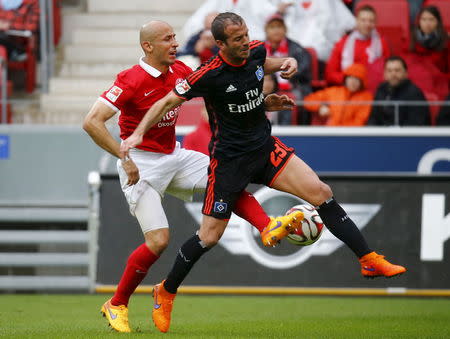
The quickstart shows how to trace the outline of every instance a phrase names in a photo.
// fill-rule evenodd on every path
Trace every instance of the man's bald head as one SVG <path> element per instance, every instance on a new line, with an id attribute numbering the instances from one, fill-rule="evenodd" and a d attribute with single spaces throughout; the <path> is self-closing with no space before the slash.
<path id="1" fill-rule="evenodd" d="M 144 61 L 154 67 L 163 69 L 175 63 L 176 59 L 176 53 L 178 45 L 173 28 L 168 23 L 157 20 L 153 20 L 143 25 L 140 30 L 140 44 L 145 55 L 145 59 Z"/>
<path id="2" fill-rule="evenodd" d="M 142 46 L 143 42 L 147 41 L 151 43 L 155 40 L 155 38 L 164 33 L 168 28 L 171 29 L 172 27 L 167 23 L 163 21 L 153 20 L 143 25 L 140 30 L 140 43 Z"/>

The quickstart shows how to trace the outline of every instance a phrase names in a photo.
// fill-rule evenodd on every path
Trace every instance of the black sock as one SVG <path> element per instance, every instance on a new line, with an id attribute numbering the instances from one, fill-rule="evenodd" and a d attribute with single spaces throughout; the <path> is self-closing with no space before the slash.
<path id="1" fill-rule="evenodd" d="M 174 264 L 165 281 L 164 286 L 167 291 L 171 293 L 176 293 L 178 288 L 181 284 L 199 258 L 210 249 L 203 244 L 197 234 L 185 242 L 179 250 Z"/>
<path id="2" fill-rule="evenodd" d="M 369 248 L 365 239 L 358 228 L 334 198 L 332 198 L 325 202 L 317 208 L 317 210 L 323 222 L 333 235 L 345 243 L 356 255 L 359 258 L 373 251 Z"/>

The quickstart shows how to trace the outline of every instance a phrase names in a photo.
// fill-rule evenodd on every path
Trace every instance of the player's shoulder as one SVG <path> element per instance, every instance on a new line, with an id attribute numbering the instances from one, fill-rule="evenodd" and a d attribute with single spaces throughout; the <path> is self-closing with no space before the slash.
<path id="1" fill-rule="evenodd" d="M 125 84 L 132 85 L 137 85 L 145 79 L 145 72 L 139 65 L 135 65 L 131 67 L 122 71 L 117 74 L 117 81 L 118 81 Z"/>
<path id="2" fill-rule="evenodd" d="M 262 41 L 256 40 L 254 40 L 250 42 L 249 45 L 250 50 L 256 49 L 258 48 L 262 48 L 260 47 L 264 48 L 264 42 Z"/>
<path id="3" fill-rule="evenodd" d="M 201 79 L 207 79 L 207 78 L 212 76 L 217 73 L 218 70 L 222 67 L 224 63 L 222 59 L 219 55 L 214 55 L 216 56 L 211 57 L 208 61 L 204 63 L 199 67 L 191 74 L 186 78 L 191 85 Z"/>
<path id="4" fill-rule="evenodd" d="M 258 40 L 254 40 L 249 43 L 250 54 L 252 58 L 265 58 L 266 56 L 266 50 L 264 42 Z"/>
<path id="5" fill-rule="evenodd" d="M 178 74 L 184 78 L 188 76 L 188 75 L 192 73 L 192 68 L 191 68 L 183 62 L 179 60 L 176 60 L 174 64 L 171 66 L 170 67 L 174 73 Z"/>

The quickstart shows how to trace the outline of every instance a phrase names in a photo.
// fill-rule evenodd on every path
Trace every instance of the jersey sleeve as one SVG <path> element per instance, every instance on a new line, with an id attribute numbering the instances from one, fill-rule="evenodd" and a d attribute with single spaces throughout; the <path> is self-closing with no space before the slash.
<path id="1" fill-rule="evenodd" d="M 134 92 L 134 87 L 128 78 L 126 73 L 119 73 L 113 85 L 107 90 L 101 94 L 100 99 L 102 101 L 111 108 L 116 111 L 121 110 L 126 103 L 132 98 Z"/>
<path id="2" fill-rule="evenodd" d="M 173 91 L 179 97 L 186 100 L 189 100 L 196 97 L 205 97 L 208 92 L 208 83 L 211 83 L 208 80 L 209 76 L 208 76 L 207 72 L 199 76 L 195 74 L 199 71 L 196 71 L 187 77 L 181 82 L 176 85 Z"/>
<path id="3" fill-rule="evenodd" d="M 265 61 L 267 52 L 265 47 L 264 42 L 258 40 L 254 40 L 250 42 L 249 46 L 254 58 L 260 59 L 264 61 Z"/>

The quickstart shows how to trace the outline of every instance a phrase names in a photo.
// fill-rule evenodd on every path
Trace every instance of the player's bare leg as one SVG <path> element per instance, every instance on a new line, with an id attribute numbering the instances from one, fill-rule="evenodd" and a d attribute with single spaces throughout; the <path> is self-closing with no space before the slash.
<path id="1" fill-rule="evenodd" d="M 273 188 L 293 194 L 307 201 L 316 207 L 321 218 L 331 233 L 346 244 L 355 254 L 360 260 L 362 268 L 361 272 L 366 277 L 384 276 L 388 277 L 400 274 L 406 271 L 404 267 L 392 264 L 385 260 L 383 256 L 379 256 L 369 248 L 365 239 L 357 227 L 342 208 L 333 197 L 333 194 L 329 186 L 322 182 L 314 171 L 304 162 L 298 157 L 294 155 L 289 161 L 284 169 L 274 182 L 272 186 Z M 370 268 L 368 270 L 363 267 Z"/>

